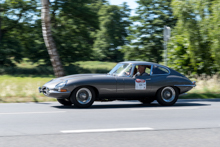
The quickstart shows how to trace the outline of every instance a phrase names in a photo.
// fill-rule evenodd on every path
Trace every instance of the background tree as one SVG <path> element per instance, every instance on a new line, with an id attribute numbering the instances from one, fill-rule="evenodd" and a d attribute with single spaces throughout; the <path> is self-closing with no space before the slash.
<path id="1" fill-rule="evenodd" d="M 216 64 L 213 64 L 215 59 L 213 55 L 211 47 L 217 45 L 214 43 L 213 45 L 213 40 L 210 36 L 210 27 L 214 27 L 217 35 L 219 31 L 214 25 L 216 24 L 210 25 L 210 23 L 213 14 L 212 5 L 213 0 L 173 0 L 172 5 L 174 11 L 174 15 L 177 17 L 178 21 L 176 26 L 173 32 L 171 41 L 169 47 L 169 65 L 179 70 L 184 73 L 186 73 L 189 71 L 201 74 L 202 73 L 210 74 L 216 72 Z M 215 38 L 215 35 L 212 36 Z"/>
<path id="2" fill-rule="evenodd" d="M 209 27 L 208 31 L 210 37 L 211 43 L 211 47 L 210 45 L 211 51 L 211 58 L 215 59 L 214 60 L 215 66 L 215 70 L 218 70 L 219 72 L 220 64 L 220 2 L 219 0 L 216 0 L 212 1 L 208 4 L 211 4 L 209 8 L 209 13 L 212 14 L 210 18 L 211 19 L 207 19 L 206 23 Z"/>
<path id="3" fill-rule="evenodd" d="M 126 44 L 127 43 L 126 38 L 128 35 L 127 27 L 128 28 L 130 24 L 130 22 L 128 18 L 130 14 L 130 10 L 126 4 L 125 2 L 122 6 L 110 5 L 103 5 L 99 11 L 98 14 L 99 20 L 99 24 L 100 28 L 95 35 L 96 39 L 93 46 L 95 55 L 95 59 L 107 61 L 122 61 L 123 59 L 123 54 L 120 50 L 120 46 L 122 46 Z"/>
<path id="4" fill-rule="evenodd" d="M 93 54 L 92 47 L 95 39 L 93 35 L 96 30 L 99 29 L 99 25 L 97 13 L 97 9 L 102 5 L 102 1 L 96 0 L 83 0 L 85 1 L 77 0 L 59 0 L 54 3 L 53 7 L 52 18 L 53 22 L 53 26 L 54 38 L 57 43 L 57 46 L 60 51 L 61 58 L 64 63 L 68 65 L 72 62 L 78 61 L 82 61 L 91 60 L 92 52 Z M 56 11 L 56 5 L 60 6 L 59 7 L 59 12 Z"/>
<path id="5" fill-rule="evenodd" d="M 123 47 L 125 54 L 125 59 L 128 60 L 142 60 L 156 62 L 161 62 L 162 60 L 163 42 L 163 29 L 164 25 L 166 25 L 172 28 L 175 24 L 176 23 L 176 19 L 174 19 L 172 10 L 171 5 L 171 0 L 139 0 L 136 2 L 140 5 L 139 6 L 136 10 L 136 16 L 132 16 L 131 19 L 132 20 L 134 24 L 129 28 L 130 32 L 130 36 L 129 34 L 128 39 L 130 41 L 130 45 L 126 46 Z"/>
<path id="6" fill-rule="evenodd" d="M 64 70 L 61 62 L 60 59 L 55 43 L 52 36 L 51 28 L 50 15 L 49 0 L 41 0 L 42 4 L 41 14 L 42 26 L 43 35 L 44 39 L 50 58 L 53 68 L 54 72 L 56 77 L 59 77 L 64 76 Z"/>
<path id="7" fill-rule="evenodd" d="M 60 56 L 62 63 L 66 66 L 74 62 L 79 61 L 91 60 L 93 53 L 92 47 L 95 39 L 94 36 L 95 32 L 99 29 L 99 25 L 97 13 L 99 9 L 105 2 L 98 0 L 87 0 L 83 1 L 79 0 L 57 0 L 55 1 L 51 1 L 50 10 L 51 21 L 53 38 L 56 43 L 56 46 Z M 39 22 L 38 19 L 32 27 L 36 29 L 31 30 L 37 34 L 33 36 L 33 42 L 35 43 L 35 47 L 24 52 L 30 51 L 35 52 L 35 55 L 31 55 L 29 58 L 33 61 L 36 62 L 43 59 L 46 64 L 50 65 L 47 53 L 44 46 L 42 44 L 42 39 L 38 37 L 41 33 L 39 30 Z"/>
<path id="8" fill-rule="evenodd" d="M 29 23 L 33 16 L 31 14 L 37 13 L 36 12 L 37 2 L 34 0 L 9 0 L 5 1 L 1 1 L 0 4 L 0 65 L 3 66 L 12 66 L 15 64 L 11 61 L 17 61 L 17 62 L 21 61 L 22 57 L 22 51 L 24 47 L 21 42 L 22 37 L 21 39 L 20 35 L 21 35 L 23 30 L 27 29 L 29 27 Z"/>

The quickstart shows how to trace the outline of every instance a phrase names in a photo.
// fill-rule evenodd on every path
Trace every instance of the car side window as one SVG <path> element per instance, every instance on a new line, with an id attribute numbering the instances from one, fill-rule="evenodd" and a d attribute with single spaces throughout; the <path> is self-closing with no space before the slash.
<path id="1" fill-rule="evenodd" d="M 151 70 L 151 65 L 148 65 L 145 64 L 141 65 L 136 65 L 136 68 L 137 70 L 140 74 L 140 76 L 150 76 Z"/>
<path id="2" fill-rule="evenodd" d="M 154 66 L 153 69 L 153 74 L 169 74 L 169 71 L 166 69 L 162 67 L 158 66 Z"/>
<path id="3" fill-rule="evenodd" d="M 150 74 L 151 70 L 150 66 L 148 67 L 146 67 L 145 72 L 146 73 Z"/>

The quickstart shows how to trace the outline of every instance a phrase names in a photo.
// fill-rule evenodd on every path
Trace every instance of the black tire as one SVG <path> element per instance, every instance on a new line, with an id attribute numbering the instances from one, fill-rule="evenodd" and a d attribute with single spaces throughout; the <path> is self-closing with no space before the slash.
<path id="1" fill-rule="evenodd" d="M 93 89 L 94 88 L 88 87 L 82 87 L 75 89 L 71 95 L 70 99 L 71 101 L 74 105 L 75 106 L 79 108 L 87 108 L 91 106 L 94 102 L 95 98 L 95 93 Z"/>
<path id="2" fill-rule="evenodd" d="M 57 101 L 61 104 L 65 106 L 71 106 L 72 104 L 72 102 L 68 99 L 57 99 Z"/>
<path id="3" fill-rule="evenodd" d="M 160 105 L 165 106 L 170 106 L 175 104 L 178 98 L 179 94 L 178 90 L 176 89 L 178 88 L 168 86 L 160 89 L 159 90 L 157 93 L 157 100 Z"/>
<path id="4" fill-rule="evenodd" d="M 155 99 L 156 98 L 145 98 L 147 99 L 138 100 L 144 104 L 148 104 L 152 103 Z"/>

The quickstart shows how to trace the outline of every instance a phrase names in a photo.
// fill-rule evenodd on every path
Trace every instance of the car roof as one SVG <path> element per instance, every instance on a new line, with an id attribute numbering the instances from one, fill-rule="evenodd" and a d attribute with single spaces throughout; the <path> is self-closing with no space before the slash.
<path id="1" fill-rule="evenodd" d="M 166 66 L 158 64 L 153 62 L 139 61 L 124 61 L 119 63 L 124 63 L 137 64 L 144 64 L 157 65 L 166 67 Z"/>

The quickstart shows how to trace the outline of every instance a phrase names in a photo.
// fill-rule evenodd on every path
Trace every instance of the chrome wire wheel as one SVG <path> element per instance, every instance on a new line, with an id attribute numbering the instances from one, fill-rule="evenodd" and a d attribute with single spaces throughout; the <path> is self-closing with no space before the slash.
<path id="1" fill-rule="evenodd" d="M 159 89 L 156 96 L 157 96 L 157 100 L 160 105 L 165 106 L 170 106 L 176 103 L 177 99 L 178 99 L 179 93 L 178 89 L 176 87 L 172 87 L 169 86 Z"/>
<path id="2" fill-rule="evenodd" d="M 79 103 L 84 105 L 89 103 L 90 102 L 92 98 L 92 94 L 90 90 L 87 88 L 82 88 L 78 90 L 76 94 L 76 99 L 78 102 Z"/>
<path id="3" fill-rule="evenodd" d="M 74 90 L 70 97 L 71 102 L 73 103 L 75 107 L 82 108 L 87 108 L 91 106 L 94 102 L 96 98 L 96 94 L 93 88 L 88 86 L 84 87 L 79 87 Z"/>
<path id="4" fill-rule="evenodd" d="M 161 97 L 164 101 L 169 103 L 170 102 L 171 102 L 175 99 L 176 95 L 175 90 L 171 87 L 166 87 L 162 90 L 161 95 Z"/>

